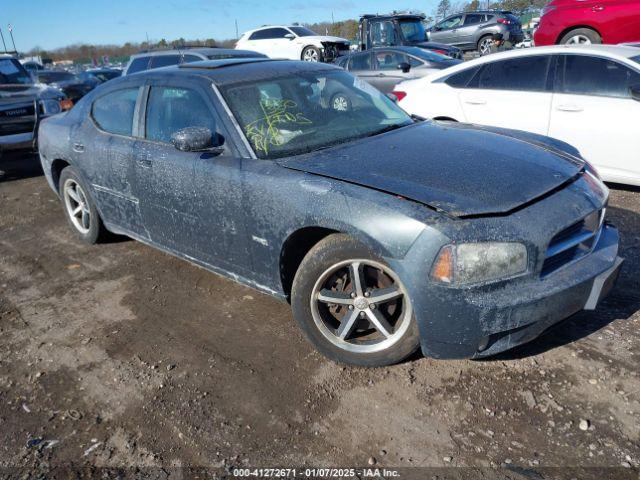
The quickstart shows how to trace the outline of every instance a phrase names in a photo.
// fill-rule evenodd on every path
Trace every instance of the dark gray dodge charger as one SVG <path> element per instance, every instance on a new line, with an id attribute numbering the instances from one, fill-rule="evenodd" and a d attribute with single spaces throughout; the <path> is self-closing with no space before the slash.
<path id="1" fill-rule="evenodd" d="M 410 117 L 384 95 L 341 69 L 328 65 L 265 59 L 235 59 L 186 64 L 113 80 L 88 93 L 70 112 L 45 120 L 40 127 L 40 156 L 48 181 L 60 198 L 71 228 L 87 243 L 98 242 L 108 231 L 132 237 L 212 271 L 291 302 L 295 319 L 316 348 L 333 360 L 372 367 L 399 362 L 420 347 L 425 355 L 440 358 L 476 358 L 492 355 L 531 340 L 557 322 L 581 310 L 592 310 L 611 289 L 623 262 L 618 256 L 618 231 L 604 221 L 609 191 L 589 164 L 569 145 L 537 135 L 470 125 L 430 122 Z M 350 98 L 351 110 L 333 110 L 331 100 L 337 93 Z"/>

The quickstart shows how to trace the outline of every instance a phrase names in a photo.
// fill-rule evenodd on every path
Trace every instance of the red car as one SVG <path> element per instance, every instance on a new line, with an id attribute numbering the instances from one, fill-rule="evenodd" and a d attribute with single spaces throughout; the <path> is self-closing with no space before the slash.
<path id="1" fill-rule="evenodd" d="M 536 46 L 560 44 L 591 44 L 600 43 L 613 44 L 640 41 L 640 0 L 553 0 L 544 8 L 538 29 L 534 35 L 534 41 Z"/>

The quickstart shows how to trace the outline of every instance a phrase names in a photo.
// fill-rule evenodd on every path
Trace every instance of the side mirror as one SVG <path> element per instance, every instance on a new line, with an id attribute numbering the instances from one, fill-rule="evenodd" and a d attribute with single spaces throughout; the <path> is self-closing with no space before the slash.
<path id="1" fill-rule="evenodd" d="M 640 102 L 640 85 L 633 85 L 629 87 L 629 88 L 632 99 L 633 99 Z"/>
<path id="2" fill-rule="evenodd" d="M 171 142 L 177 150 L 188 152 L 203 152 L 222 153 L 222 147 L 214 144 L 212 131 L 207 128 L 203 127 L 189 127 L 176 131 L 171 136 Z"/>
<path id="3" fill-rule="evenodd" d="M 397 65 L 397 68 L 403 72 L 403 73 L 407 73 L 410 71 L 411 67 L 412 66 L 408 63 L 406 62 L 402 62 Z"/>
<path id="4" fill-rule="evenodd" d="M 290 33 L 287 34 L 283 37 L 290 40 L 292 40 L 296 38 L 294 34 Z"/>

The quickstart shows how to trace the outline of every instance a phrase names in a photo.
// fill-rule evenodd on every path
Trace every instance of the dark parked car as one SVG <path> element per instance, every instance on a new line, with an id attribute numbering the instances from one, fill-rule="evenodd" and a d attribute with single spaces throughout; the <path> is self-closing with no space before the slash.
<path id="1" fill-rule="evenodd" d="M 35 148 L 36 144 L 38 123 L 40 118 L 59 113 L 70 106 L 65 100 L 65 95 L 58 90 L 34 84 L 32 76 L 23 67 L 15 57 L 7 55 L 0 55 L 0 156 L 2 151 Z"/>
<path id="2" fill-rule="evenodd" d="M 391 93 L 396 85 L 402 81 L 424 77 L 441 70 L 463 62 L 425 49 L 414 47 L 390 47 L 388 48 L 376 48 L 363 52 L 359 52 L 338 58 L 334 63 L 349 71 L 353 74 L 377 88 L 384 93 Z M 348 103 L 344 100 L 339 100 L 335 106 L 348 107 Z"/>
<path id="3" fill-rule="evenodd" d="M 363 50 L 379 47 L 412 46 L 435 52 L 456 59 L 463 59 L 463 52 L 457 47 L 429 40 L 424 24 L 425 16 L 421 14 L 400 13 L 384 14 L 368 14 L 360 17 L 358 31 L 358 49 Z"/>
<path id="4" fill-rule="evenodd" d="M 617 230 L 603 221 L 609 191 L 575 149 L 559 141 L 527 133 L 461 124 L 441 124 L 414 120 L 386 96 L 334 65 L 282 60 L 234 59 L 183 65 L 109 81 L 86 96 L 69 112 L 41 123 L 41 161 L 49 184 L 59 195 L 70 226 L 85 243 L 97 242 L 107 230 L 131 237 L 284 300 L 290 299 L 295 318 L 309 340 L 324 354 L 338 361 L 371 366 L 398 362 L 421 346 L 425 354 L 441 358 L 484 357 L 529 341 L 560 320 L 583 309 L 593 309 L 610 290 L 620 268 Z M 342 113 L 326 105 L 323 89 L 336 82 L 361 100 L 359 107 Z M 285 317 L 282 329 L 293 328 Z"/>
<path id="5" fill-rule="evenodd" d="M 120 77 L 122 74 L 122 70 L 113 68 L 100 68 L 98 69 L 93 69 L 87 70 L 79 74 L 80 78 L 85 78 L 92 77 L 96 79 L 101 83 Z"/>
<path id="6" fill-rule="evenodd" d="M 231 58 L 267 58 L 267 56 L 260 53 L 248 50 L 229 49 L 213 47 L 186 47 L 179 49 L 162 49 L 145 51 L 132 55 L 122 75 L 128 75 L 152 69 L 187 63 L 210 60 L 219 60 Z"/>
<path id="7" fill-rule="evenodd" d="M 54 70 L 43 70 L 37 72 L 37 78 L 38 82 L 45 84 L 64 92 L 67 97 L 75 103 L 94 88 L 101 83 L 97 78 L 91 77 L 82 77 L 71 72 Z"/>
<path id="8" fill-rule="evenodd" d="M 511 11 L 486 10 L 454 14 L 444 19 L 429 29 L 429 40 L 456 46 L 465 51 L 477 50 L 481 56 L 490 53 L 492 42 L 492 36 L 496 34 L 502 34 L 503 38 L 515 45 L 523 41 L 524 37 L 520 20 Z"/>

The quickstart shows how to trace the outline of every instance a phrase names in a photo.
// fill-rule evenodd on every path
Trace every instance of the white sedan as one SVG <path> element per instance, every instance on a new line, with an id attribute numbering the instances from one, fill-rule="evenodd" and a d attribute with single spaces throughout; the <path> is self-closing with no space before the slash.
<path id="1" fill-rule="evenodd" d="M 640 49 L 628 46 L 582 45 L 578 46 L 556 46 L 514 50 L 490 55 L 452 67 L 428 77 L 404 82 L 396 86 L 395 93 L 401 106 L 409 113 L 432 119 L 466 122 L 522 130 L 560 139 L 578 148 L 583 156 L 595 166 L 606 181 L 640 186 Z"/>
<path id="2" fill-rule="evenodd" d="M 266 55 L 271 58 L 283 58 L 295 60 L 302 60 L 312 62 L 330 62 L 339 56 L 348 54 L 350 50 L 350 42 L 343 38 L 319 35 L 305 27 L 296 25 L 290 26 L 267 26 L 244 33 L 237 42 L 235 48 L 252 50 Z"/>

